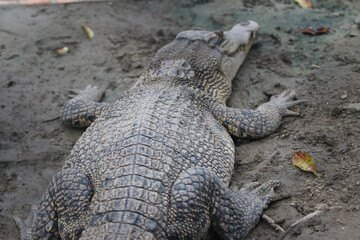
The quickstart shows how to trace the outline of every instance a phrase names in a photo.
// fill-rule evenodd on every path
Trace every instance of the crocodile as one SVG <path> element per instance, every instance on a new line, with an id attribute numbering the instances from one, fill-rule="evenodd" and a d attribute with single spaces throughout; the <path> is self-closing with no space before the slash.
<path id="1" fill-rule="evenodd" d="M 230 95 L 232 81 L 256 39 L 259 26 L 256 22 L 248 20 L 237 24 L 227 31 L 188 30 L 179 33 L 173 41 L 159 50 L 139 78 L 135 86 L 122 94 L 115 103 L 100 102 L 105 90 L 90 85 L 61 108 L 61 119 L 66 125 L 74 127 L 88 127 L 74 146 L 61 171 L 55 175 L 41 201 L 39 208 L 33 207 L 28 219 L 23 221 L 16 217 L 23 239 L 205 239 L 211 227 L 222 239 L 242 239 L 258 222 L 264 209 L 272 202 L 283 197 L 281 191 L 274 190 L 281 184 L 276 180 L 269 180 L 263 184 L 249 183 L 238 191 L 230 191 L 229 186 L 235 163 L 235 146 L 231 136 L 255 139 L 264 137 L 276 131 L 284 116 L 299 116 L 289 108 L 304 101 L 295 99 L 295 91 L 287 90 L 253 110 L 227 107 L 226 102 Z"/>

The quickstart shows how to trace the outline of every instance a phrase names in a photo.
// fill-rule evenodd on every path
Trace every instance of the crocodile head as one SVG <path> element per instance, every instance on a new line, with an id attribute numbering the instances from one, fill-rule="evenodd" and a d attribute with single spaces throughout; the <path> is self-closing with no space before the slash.
<path id="1" fill-rule="evenodd" d="M 231 93 L 231 83 L 254 41 L 259 27 L 257 23 L 252 21 L 243 21 L 233 26 L 229 31 L 219 31 L 191 30 L 180 32 L 174 41 L 159 50 L 150 64 L 146 72 L 152 72 L 157 76 L 164 74 L 167 75 L 178 75 L 180 79 L 184 79 L 184 84 L 199 88 L 224 103 Z M 146 77 L 146 73 L 142 76 Z"/>

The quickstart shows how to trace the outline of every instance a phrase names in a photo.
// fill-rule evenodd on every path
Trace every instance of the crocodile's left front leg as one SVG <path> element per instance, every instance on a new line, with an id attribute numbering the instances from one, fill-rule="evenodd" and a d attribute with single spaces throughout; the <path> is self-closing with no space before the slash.
<path id="1" fill-rule="evenodd" d="M 43 239 L 77 239 L 80 237 L 83 230 L 88 222 L 90 207 L 90 203 L 94 192 L 92 183 L 90 181 L 84 174 L 77 170 L 73 169 L 64 169 L 55 175 L 41 201 L 39 209 L 33 205 L 29 217 L 24 221 L 14 215 L 14 219 L 20 229 L 22 239 L 26 240 Z"/>
<path id="2" fill-rule="evenodd" d="M 100 116 L 101 112 L 110 104 L 106 103 L 98 103 L 104 94 L 104 90 L 98 88 L 94 86 L 88 85 L 85 90 L 84 90 L 78 95 L 72 99 L 65 103 L 61 110 L 60 115 L 63 122 L 65 124 L 72 127 L 86 127 L 90 126 L 93 121 Z"/>
<path id="3" fill-rule="evenodd" d="M 228 130 L 231 135 L 244 138 L 262 138 L 274 132 L 281 124 L 282 117 L 287 116 L 298 116 L 298 113 L 291 111 L 288 108 L 306 101 L 307 100 L 298 100 L 294 101 L 292 100 L 295 96 L 295 91 L 286 90 L 278 96 L 273 96 L 270 101 L 259 106 L 256 110 L 238 109 L 227 107 L 219 103 L 215 103 L 212 108 L 213 113 L 216 119 Z"/>

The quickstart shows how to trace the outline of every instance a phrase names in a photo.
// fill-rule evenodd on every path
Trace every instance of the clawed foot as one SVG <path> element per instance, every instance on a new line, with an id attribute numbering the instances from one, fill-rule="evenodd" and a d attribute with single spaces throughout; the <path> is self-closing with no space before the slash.
<path id="1" fill-rule="evenodd" d="M 33 205 L 31 207 L 31 211 L 28 216 L 25 220 L 23 220 L 16 216 L 13 216 L 13 218 L 17 225 L 20 230 L 20 234 L 22 239 L 24 240 L 28 240 L 32 239 L 33 234 L 32 230 L 32 226 L 34 219 L 36 216 L 38 212 L 38 210 L 37 206 Z"/>
<path id="2" fill-rule="evenodd" d="M 259 107 L 265 107 L 269 108 L 270 107 L 274 107 L 278 110 L 282 117 L 283 116 L 298 116 L 301 114 L 300 113 L 289 110 L 288 108 L 304 102 L 307 102 L 307 100 L 291 100 L 296 96 L 296 92 L 293 90 L 285 90 L 285 91 L 280 94 L 281 95 L 272 96 L 269 102 L 262 105 Z"/>
<path id="3" fill-rule="evenodd" d="M 263 202 L 263 207 L 266 208 L 268 204 L 274 201 L 277 201 L 285 198 L 288 197 L 288 193 L 283 192 L 278 190 L 278 188 L 275 192 L 275 189 L 279 187 L 281 185 L 279 181 L 275 180 L 270 180 L 263 184 L 261 184 L 257 182 L 253 182 L 245 185 L 240 191 L 241 192 L 242 192 L 252 195 L 254 198 Z"/>

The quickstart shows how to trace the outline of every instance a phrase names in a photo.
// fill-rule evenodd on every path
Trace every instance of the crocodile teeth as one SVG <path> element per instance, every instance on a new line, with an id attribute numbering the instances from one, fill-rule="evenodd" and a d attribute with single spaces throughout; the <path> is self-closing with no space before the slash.
<path id="1" fill-rule="evenodd" d="M 253 32 L 251 32 L 251 38 L 256 39 L 257 37 L 257 32 L 255 31 Z"/>

